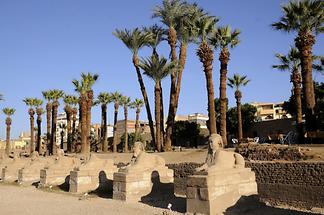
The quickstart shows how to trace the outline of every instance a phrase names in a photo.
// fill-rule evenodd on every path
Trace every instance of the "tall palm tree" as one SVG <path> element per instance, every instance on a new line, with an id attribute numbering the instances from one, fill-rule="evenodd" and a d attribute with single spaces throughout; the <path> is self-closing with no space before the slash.
<path id="1" fill-rule="evenodd" d="M 120 102 L 124 109 L 124 117 L 125 119 L 124 130 L 125 128 L 124 133 L 125 139 L 124 152 L 127 153 L 129 152 L 128 147 L 128 107 L 130 107 L 131 101 L 130 97 L 124 96 L 123 95 Z"/>
<path id="2" fill-rule="evenodd" d="M 177 56 L 177 52 L 176 48 L 177 44 L 177 23 L 180 19 L 180 17 L 183 17 L 185 5 L 184 1 L 178 0 L 163 0 L 162 6 L 156 6 L 153 11 L 153 18 L 159 18 L 162 23 L 168 27 L 168 33 L 167 40 L 171 50 L 171 61 L 174 63 L 178 61 Z M 177 71 L 172 71 L 171 76 L 170 96 L 169 109 L 165 139 L 164 150 L 167 151 L 171 150 L 171 145 L 172 145 L 171 141 L 172 129 L 174 122 L 175 116 L 176 106 L 177 95 L 176 97 L 177 89 Z"/>
<path id="3" fill-rule="evenodd" d="M 134 66 L 135 67 L 138 80 L 145 105 L 147 113 L 147 117 L 149 122 L 150 130 L 153 144 L 155 143 L 155 139 L 153 121 L 148 98 L 146 90 L 144 83 L 139 66 L 139 64 L 138 51 L 142 48 L 147 45 L 150 40 L 151 42 L 151 37 L 152 35 L 145 33 L 141 32 L 138 28 L 133 29 L 135 30 L 115 30 L 114 35 L 118 38 L 125 44 L 128 49 L 132 51 L 133 55 L 132 61 Z"/>
<path id="4" fill-rule="evenodd" d="M 54 89 L 50 91 L 53 98 L 52 107 L 52 116 L 51 137 L 51 154 L 56 155 L 57 151 L 56 137 L 57 123 L 57 118 L 59 103 L 59 99 L 63 97 L 64 96 L 64 92 L 62 90 Z"/>
<path id="5" fill-rule="evenodd" d="M 141 110 L 141 109 L 144 105 L 144 104 L 143 100 L 139 99 L 136 99 L 132 102 L 131 107 L 131 108 L 136 109 L 136 115 L 135 130 L 135 136 L 138 137 L 139 133 L 139 118 Z"/>
<path id="6" fill-rule="evenodd" d="M 226 118 L 227 106 L 226 86 L 227 80 L 227 71 L 228 63 L 230 59 L 230 55 L 229 48 L 233 48 L 237 46 L 240 42 L 239 38 L 240 30 L 236 29 L 232 31 L 230 26 L 226 26 L 224 27 L 220 27 L 215 30 L 209 39 L 211 44 L 217 49 L 218 47 L 220 50 L 219 56 L 220 66 L 220 85 L 219 89 L 220 109 L 220 133 L 222 137 L 224 146 L 228 145 L 227 144 Z"/>
<path id="7" fill-rule="evenodd" d="M 93 104 L 93 92 L 92 88 L 99 76 L 96 74 L 86 73 L 82 73 L 81 76 L 81 80 L 79 81 L 75 79 L 72 82 L 75 87 L 75 89 L 79 94 L 80 95 L 79 100 L 80 110 L 81 132 L 81 153 L 86 154 L 84 155 L 89 155 L 90 151 L 90 137 L 91 115 L 91 108 Z"/>
<path id="8" fill-rule="evenodd" d="M 314 110 L 315 106 L 315 97 L 313 84 L 312 69 L 313 60 L 312 57 L 312 49 L 315 42 L 315 36 L 324 32 L 324 2 L 321 0 L 301 0 L 299 1 L 291 1 L 287 4 L 282 6 L 283 12 L 284 13 L 279 22 L 273 23 L 272 26 L 277 30 L 281 30 L 287 32 L 297 32 L 297 36 L 295 39 L 295 44 L 299 51 L 300 52 L 302 80 L 303 94 L 305 95 L 306 113 L 305 111 L 306 127 L 307 131 L 312 131 L 316 130 L 316 118 Z"/>
<path id="9" fill-rule="evenodd" d="M 155 24 L 152 26 L 143 28 L 143 31 L 148 34 L 151 35 L 151 39 L 147 42 L 148 46 L 152 48 L 152 55 L 154 55 L 157 57 L 159 56 L 157 51 L 157 47 L 164 39 L 165 41 L 165 36 L 167 33 L 167 31 L 161 27 L 156 24 Z M 160 104 L 161 102 L 161 121 L 160 123 L 161 127 L 162 135 L 164 135 L 164 113 L 163 96 L 163 92 L 162 85 L 160 82 L 161 89 L 160 93 L 161 93 L 160 97 L 161 99 Z"/>
<path id="10" fill-rule="evenodd" d="M 51 148 L 50 144 L 51 138 L 51 119 L 52 105 L 53 95 L 52 97 L 52 93 L 49 89 L 49 91 L 43 91 L 42 93 L 45 100 L 47 100 L 46 109 L 47 128 L 46 139 L 46 152 L 48 155 L 51 150 L 50 148 Z"/>
<path id="11" fill-rule="evenodd" d="M 209 130 L 211 135 L 217 133 L 216 122 L 216 117 L 214 99 L 214 88 L 212 74 L 213 67 L 212 66 L 213 60 L 214 54 L 213 56 L 213 51 L 208 42 L 208 38 L 215 29 L 215 25 L 218 20 L 216 17 L 204 15 L 196 22 L 197 32 L 199 39 L 200 43 L 199 47 L 197 51 L 197 55 L 200 59 L 203 64 L 206 81 L 207 92 L 208 98 L 208 102 Z"/>
<path id="12" fill-rule="evenodd" d="M 302 79 L 301 76 L 300 69 L 301 63 L 300 58 L 300 54 L 296 48 L 291 48 L 287 56 L 281 54 L 277 54 L 275 55 L 278 60 L 280 64 L 276 65 L 272 65 L 274 66 L 272 67 L 282 71 L 287 71 L 291 72 L 290 80 L 293 84 L 294 97 L 296 108 L 296 118 L 297 132 L 298 130 L 300 141 L 303 136 L 302 112 L 301 88 Z"/>
<path id="13" fill-rule="evenodd" d="M 34 108 L 36 104 L 36 102 L 34 102 L 38 99 L 34 98 L 25 98 L 23 101 L 29 108 L 28 112 L 30 117 L 30 153 L 33 153 L 35 151 L 34 136 L 34 116 L 35 112 Z"/>
<path id="14" fill-rule="evenodd" d="M 163 57 L 159 58 L 154 55 L 153 54 L 150 58 L 142 59 L 141 62 L 140 67 L 145 71 L 144 74 L 151 78 L 155 83 L 155 89 L 154 87 L 155 95 L 155 111 L 156 133 L 156 147 L 157 151 L 161 152 L 161 147 L 163 140 L 163 138 L 161 134 L 161 128 L 160 124 L 161 120 L 160 121 L 161 116 L 160 109 L 161 111 L 160 104 L 161 99 L 160 96 L 160 88 L 161 88 L 160 84 L 162 79 L 166 77 L 170 74 L 174 67 L 174 63 L 167 63 L 167 59 Z"/>
<path id="15" fill-rule="evenodd" d="M 36 123 L 37 121 L 37 135 L 36 142 L 37 140 L 36 148 L 36 152 L 37 150 L 39 154 L 43 154 L 41 142 L 41 126 L 43 110 L 42 106 L 43 102 L 41 99 L 36 99 L 35 102 L 37 118 Z"/>
<path id="16" fill-rule="evenodd" d="M 63 149 L 64 149 L 64 142 L 65 130 L 67 130 L 67 125 L 63 123 L 59 124 L 59 127 L 61 131 L 60 132 L 60 140 L 61 138 L 60 144 L 60 148 Z"/>
<path id="17" fill-rule="evenodd" d="M 101 126 L 101 140 L 102 150 L 105 152 L 109 151 L 108 150 L 108 145 L 107 126 L 107 105 L 112 102 L 112 99 L 110 94 L 106 92 L 103 92 L 99 94 L 97 98 L 98 101 L 101 105 Z"/>
<path id="18" fill-rule="evenodd" d="M 242 119 L 241 112 L 241 102 L 242 94 L 240 90 L 241 86 L 245 86 L 251 81 L 247 79 L 247 76 L 241 76 L 238 74 L 234 74 L 233 78 L 228 78 L 228 86 L 234 89 L 235 89 L 235 95 L 237 106 L 237 111 L 238 117 L 237 115 L 238 123 L 238 137 L 239 141 L 241 141 L 243 137 Z"/>
<path id="19" fill-rule="evenodd" d="M 73 96 L 71 100 L 72 114 L 72 133 L 71 152 L 75 152 L 76 146 L 76 140 L 75 135 L 77 132 L 76 121 L 77 123 L 77 116 L 78 110 L 77 106 L 79 103 L 79 98 L 77 96 Z"/>
<path id="20" fill-rule="evenodd" d="M 6 146 L 5 151 L 6 155 L 8 155 L 9 157 L 10 151 L 10 132 L 12 120 L 11 121 L 11 116 L 15 113 L 15 109 L 11 108 L 4 108 L 3 111 L 3 113 L 7 116 L 6 121 Z"/>
<path id="21" fill-rule="evenodd" d="M 113 136 L 113 152 L 117 152 L 117 140 L 118 142 L 117 135 L 117 122 L 119 106 L 121 102 L 122 95 L 118 92 L 115 92 L 111 94 L 112 103 L 113 101 L 114 103 L 114 119 Z"/>
<path id="22" fill-rule="evenodd" d="M 63 100 L 65 104 L 64 111 L 66 112 L 67 122 L 67 127 L 66 125 L 67 133 L 67 150 L 68 152 L 72 152 L 72 139 L 73 135 L 72 134 L 73 130 L 72 127 L 73 109 L 73 104 L 74 106 L 78 99 L 76 96 L 72 95 L 65 95 L 63 99 Z"/>

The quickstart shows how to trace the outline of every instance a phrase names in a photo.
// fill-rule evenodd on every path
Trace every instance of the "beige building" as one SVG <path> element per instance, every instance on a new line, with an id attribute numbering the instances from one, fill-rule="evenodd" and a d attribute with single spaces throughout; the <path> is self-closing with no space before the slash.
<path id="1" fill-rule="evenodd" d="M 283 110 L 283 102 L 277 103 L 262 103 L 254 102 L 250 104 L 254 106 L 257 108 L 256 116 L 258 121 L 264 121 L 268 120 L 281 119 L 292 118 L 292 116 Z"/>
<path id="2" fill-rule="evenodd" d="M 205 129 L 207 129 L 207 125 L 206 122 L 208 121 L 209 117 L 206 115 L 199 113 L 193 113 L 195 114 L 183 115 L 178 115 L 175 117 L 175 121 L 185 121 L 194 122 L 200 125 L 200 128 Z"/>

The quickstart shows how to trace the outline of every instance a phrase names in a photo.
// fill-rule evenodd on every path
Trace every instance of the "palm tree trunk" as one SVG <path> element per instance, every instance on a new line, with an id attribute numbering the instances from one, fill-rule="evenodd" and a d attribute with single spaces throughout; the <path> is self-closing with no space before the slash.
<path id="1" fill-rule="evenodd" d="M 86 116 L 87 132 L 87 152 L 89 155 L 91 146 L 90 140 L 91 126 L 91 111 L 93 99 L 93 91 L 91 90 L 87 92 L 87 109 L 86 113 L 87 112 Z"/>
<path id="2" fill-rule="evenodd" d="M 165 133 L 164 128 L 164 112 L 163 97 L 163 93 L 161 81 L 159 82 L 160 90 L 160 108 L 161 106 L 160 114 L 161 112 L 160 116 L 161 114 L 160 121 L 161 137 L 161 144 L 165 143 L 164 142 L 164 137 Z"/>
<path id="3" fill-rule="evenodd" d="M 102 104 L 101 108 L 102 110 L 102 123 L 101 127 L 102 135 L 102 148 L 104 152 L 107 152 L 108 151 L 108 147 L 107 132 L 107 106 L 106 104 Z"/>
<path id="4" fill-rule="evenodd" d="M 164 151 L 169 151 L 171 150 L 172 142 L 172 138 L 171 140 L 172 135 L 172 131 L 174 123 L 176 106 L 176 86 L 177 80 L 176 69 L 174 69 L 171 73 L 171 79 L 170 94 L 169 109 L 167 121 L 167 126 L 165 134 L 164 145 Z M 171 50 L 171 60 L 174 64 L 177 60 L 176 45 L 177 39 L 177 35 L 176 30 L 172 27 L 169 28 L 168 37 L 168 42 L 170 46 Z"/>
<path id="5" fill-rule="evenodd" d="M 81 122 L 81 127 L 79 124 L 79 126 L 81 129 L 81 153 L 85 155 L 88 153 L 87 142 L 87 136 L 88 138 L 87 129 L 87 102 L 86 95 L 82 94 L 80 96 L 80 105 L 81 105 L 80 109 L 81 115 L 80 114 Z"/>
<path id="6" fill-rule="evenodd" d="M 136 116 L 135 131 L 135 136 L 138 137 L 139 133 L 139 120 L 140 112 L 140 108 L 137 108 L 136 112 Z"/>
<path id="7" fill-rule="evenodd" d="M 127 122 L 128 118 L 128 110 L 126 106 L 124 106 L 124 111 L 125 125 L 124 124 L 125 128 L 125 133 L 124 131 L 125 139 L 124 152 L 126 153 L 130 152 L 128 150 L 128 126 L 127 128 L 128 124 L 128 120 Z"/>
<path id="8" fill-rule="evenodd" d="M 229 58 L 229 53 L 227 48 L 223 48 L 220 53 L 219 59 L 221 64 L 220 69 L 220 85 L 219 90 L 220 94 L 219 99 L 220 97 L 220 134 L 222 137 L 224 146 L 228 145 L 227 144 L 227 139 L 226 120 L 227 102 L 226 91 L 227 73 L 227 69 Z"/>
<path id="9" fill-rule="evenodd" d="M 57 121 L 57 117 L 58 105 L 59 105 L 57 101 L 54 101 L 52 105 L 52 123 L 51 140 L 52 154 L 55 155 L 57 154 L 56 136 Z"/>
<path id="10" fill-rule="evenodd" d="M 33 153 L 35 151 L 34 138 L 34 115 L 35 113 L 33 109 L 31 108 L 29 109 L 30 121 L 30 153 Z"/>
<path id="11" fill-rule="evenodd" d="M 241 107 L 241 93 L 240 91 L 236 91 L 235 94 L 237 106 L 237 110 L 238 132 L 238 137 L 239 143 L 243 138 L 243 133 L 242 124 Z"/>
<path id="12" fill-rule="evenodd" d="M 67 120 L 67 150 L 68 152 L 72 152 L 72 140 L 71 123 L 71 113 L 72 111 L 70 106 L 66 106 L 65 109 Z"/>
<path id="13" fill-rule="evenodd" d="M 46 106 L 46 110 L 47 126 L 47 134 L 46 138 L 47 136 L 46 148 L 46 152 L 47 154 L 51 154 L 52 153 L 51 150 L 51 144 L 50 146 L 51 140 L 51 115 L 52 105 L 49 101 Z"/>
<path id="14" fill-rule="evenodd" d="M 73 123 L 72 128 L 72 139 L 71 152 L 75 152 L 76 143 L 75 142 L 76 123 L 76 120 L 77 110 L 78 109 L 74 108 L 72 110 L 72 119 Z"/>
<path id="15" fill-rule="evenodd" d="M 301 62 L 302 78 L 303 94 L 304 94 L 306 113 L 305 111 L 306 127 L 306 131 L 316 131 L 316 118 L 314 110 L 315 106 L 315 98 L 313 82 L 312 73 L 312 67 L 313 61 L 312 48 L 315 42 L 314 36 L 310 32 L 300 31 L 298 36 L 295 40 L 296 46 L 301 54 Z"/>
<path id="16" fill-rule="evenodd" d="M 161 115 L 160 110 L 161 112 L 160 101 L 160 87 L 159 82 L 156 82 L 155 89 L 155 112 L 156 130 L 156 150 L 159 152 L 161 152 L 161 124 L 160 126 L 161 118 L 160 120 Z"/>
<path id="17" fill-rule="evenodd" d="M 11 123 L 11 119 L 12 118 L 8 117 L 6 119 L 6 146 L 5 151 L 7 156 L 9 156 L 11 150 L 10 143 L 10 135 Z"/>
<path id="18" fill-rule="evenodd" d="M 147 94 L 143 79 L 141 74 L 140 69 L 138 65 L 139 65 L 139 60 L 137 56 L 138 55 L 133 55 L 133 63 L 135 67 L 138 79 L 138 83 L 139 81 L 141 91 L 145 105 L 147 113 L 147 117 L 148 117 L 149 124 L 152 140 L 153 145 L 155 145 L 155 141 L 154 128 L 152 116 L 151 111 Z"/>
<path id="19" fill-rule="evenodd" d="M 114 108 L 115 109 L 114 114 L 114 121 L 113 136 L 113 152 L 116 153 L 117 151 L 117 125 L 118 109 L 119 107 L 117 103 L 115 103 Z"/>
<path id="20" fill-rule="evenodd" d="M 303 143 L 304 141 L 303 129 L 302 116 L 302 110 L 301 91 L 301 79 L 300 74 L 298 70 L 294 70 L 291 76 L 291 81 L 293 82 L 294 88 L 294 97 L 296 108 L 296 122 L 298 135 L 299 143 Z"/>
<path id="21" fill-rule="evenodd" d="M 42 153 L 43 155 L 41 140 L 41 124 L 42 120 L 41 116 L 42 114 L 42 110 L 41 108 L 37 108 L 36 113 L 37 111 L 37 150 L 41 156 Z"/>
<path id="22" fill-rule="evenodd" d="M 206 79 L 206 83 L 208 98 L 208 108 L 209 122 L 209 126 L 210 136 L 211 134 L 215 134 L 217 133 L 216 120 L 216 115 L 214 99 L 215 99 L 214 94 L 214 88 L 212 74 L 213 52 L 212 50 L 206 42 L 202 42 L 198 50 L 197 54 L 200 58 L 200 61 L 203 63 L 204 71 Z"/>

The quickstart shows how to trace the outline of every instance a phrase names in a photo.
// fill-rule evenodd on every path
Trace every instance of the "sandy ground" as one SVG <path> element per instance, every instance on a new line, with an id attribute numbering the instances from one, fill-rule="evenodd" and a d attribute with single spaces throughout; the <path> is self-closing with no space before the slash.
<path id="1" fill-rule="evenodd" d="M 10 185 L 6 185 L 0 184 L 0 215 L 15 215 L 19 214 L 28 215 L 66 215 L 64 214 L 73 215 L 147 215 L 162 215 L 165 210 L 146 205 L 142 203 L 127 203 L 110 199 L 100 198 L 95 197 L 81 198 L 78 196 L 74 196 L 66 194 L 55 193 L 39 190 L 33 187 L 21 187 Z M 179 214 L 181 213 L 173 212 L 169 214 Z"/>

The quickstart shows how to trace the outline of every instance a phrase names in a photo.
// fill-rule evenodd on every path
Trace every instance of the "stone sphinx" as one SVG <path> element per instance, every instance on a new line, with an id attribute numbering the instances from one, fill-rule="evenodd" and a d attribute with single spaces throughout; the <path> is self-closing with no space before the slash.
<path id="1" fill-rule="evenodd" d="M 244 168 L 245 164 L 244 158 L 239 154 L 231 151 L 227 151 L 223 150 L 223 143 L 222 138 L 220 135 L 216 134 L 212 134 L 209 138 L 208 143 L 208 151 L 205 163 L 200 167 L 195 170 L 198 171 L 208 171 L 206 172 L 216 169 L 223 169 L 240 168 Z"/>
<path id="2" fill-rule="evenodd" d="M 143 143 L 139 142 L 135 142 L 133 150 L 134 150 L 133 156 L 130 162 L 126 167 L 120 168 L 118 172 L 114 173 L 113 188 L 113 199 L 121 200 L 126 201 L 140 201 L 142 197 L 148 194 L 152 191 L 153 184 L 152 181 L 157 181 L 154 179 L 158 179 L 162 183 L 173 183 L 173 170 L 169 169 L 165 166 L 165 162 L 164 159 L 154 154 L 150 154 L 145 152 Z"/>
<path id="3" fill-rule="evenodd" d="M 68 183 L 68 176 L 70 175 L 70 171 L 74 169 L 75 167 L 79 167 L 80 165 L 80 161 L 78 158 L 74 157 L 68 157 L 64 156 L 64 152 L 62 149 L 58 149 L 57 154 L 53 163 L 52 164 L 48 163 L 44 168 L 40 170 L 40 182 L 39 186 L 41 187 L 45 187 L 51 185 L 60 185 L 64 183 Z"/>
<path id="4" fill-rule="evenodd" d="M 114 172 L 117 172 L 117 168 L 114 164 L 113 159 L 100 159 L 94 154 L 90 154 L 89 160 L 84 164 L 74 168 L 75 169 L 70 172 L 69 191 L 73 193 L 82 193 L 95 190 L 98 188 L 111 191 L 112 187 L 111 182 L 109 187 L 109 181 L 112 181 Z"/>
<path id="5" fill-rule="evenodd" d="M 255 179 L 255 175 L 250 168 L 245 168 L 245 163 L 244 159 L 240 154 L 230 151 L 224 150 L 221 136 L 217 134 L 212 134 L 209 138 L 209 144 L 208 151 L 205 163 L 200 167 L 196 169 L 197 173 L 193 176 L 189 176 L 187 180 L 187 214 L 199 214 L 214 215 L 223 213 L 227 208 L 232 206 L 239 200 L 241 196 L 245 196 L 257 194 L 257 185 Z"/>

